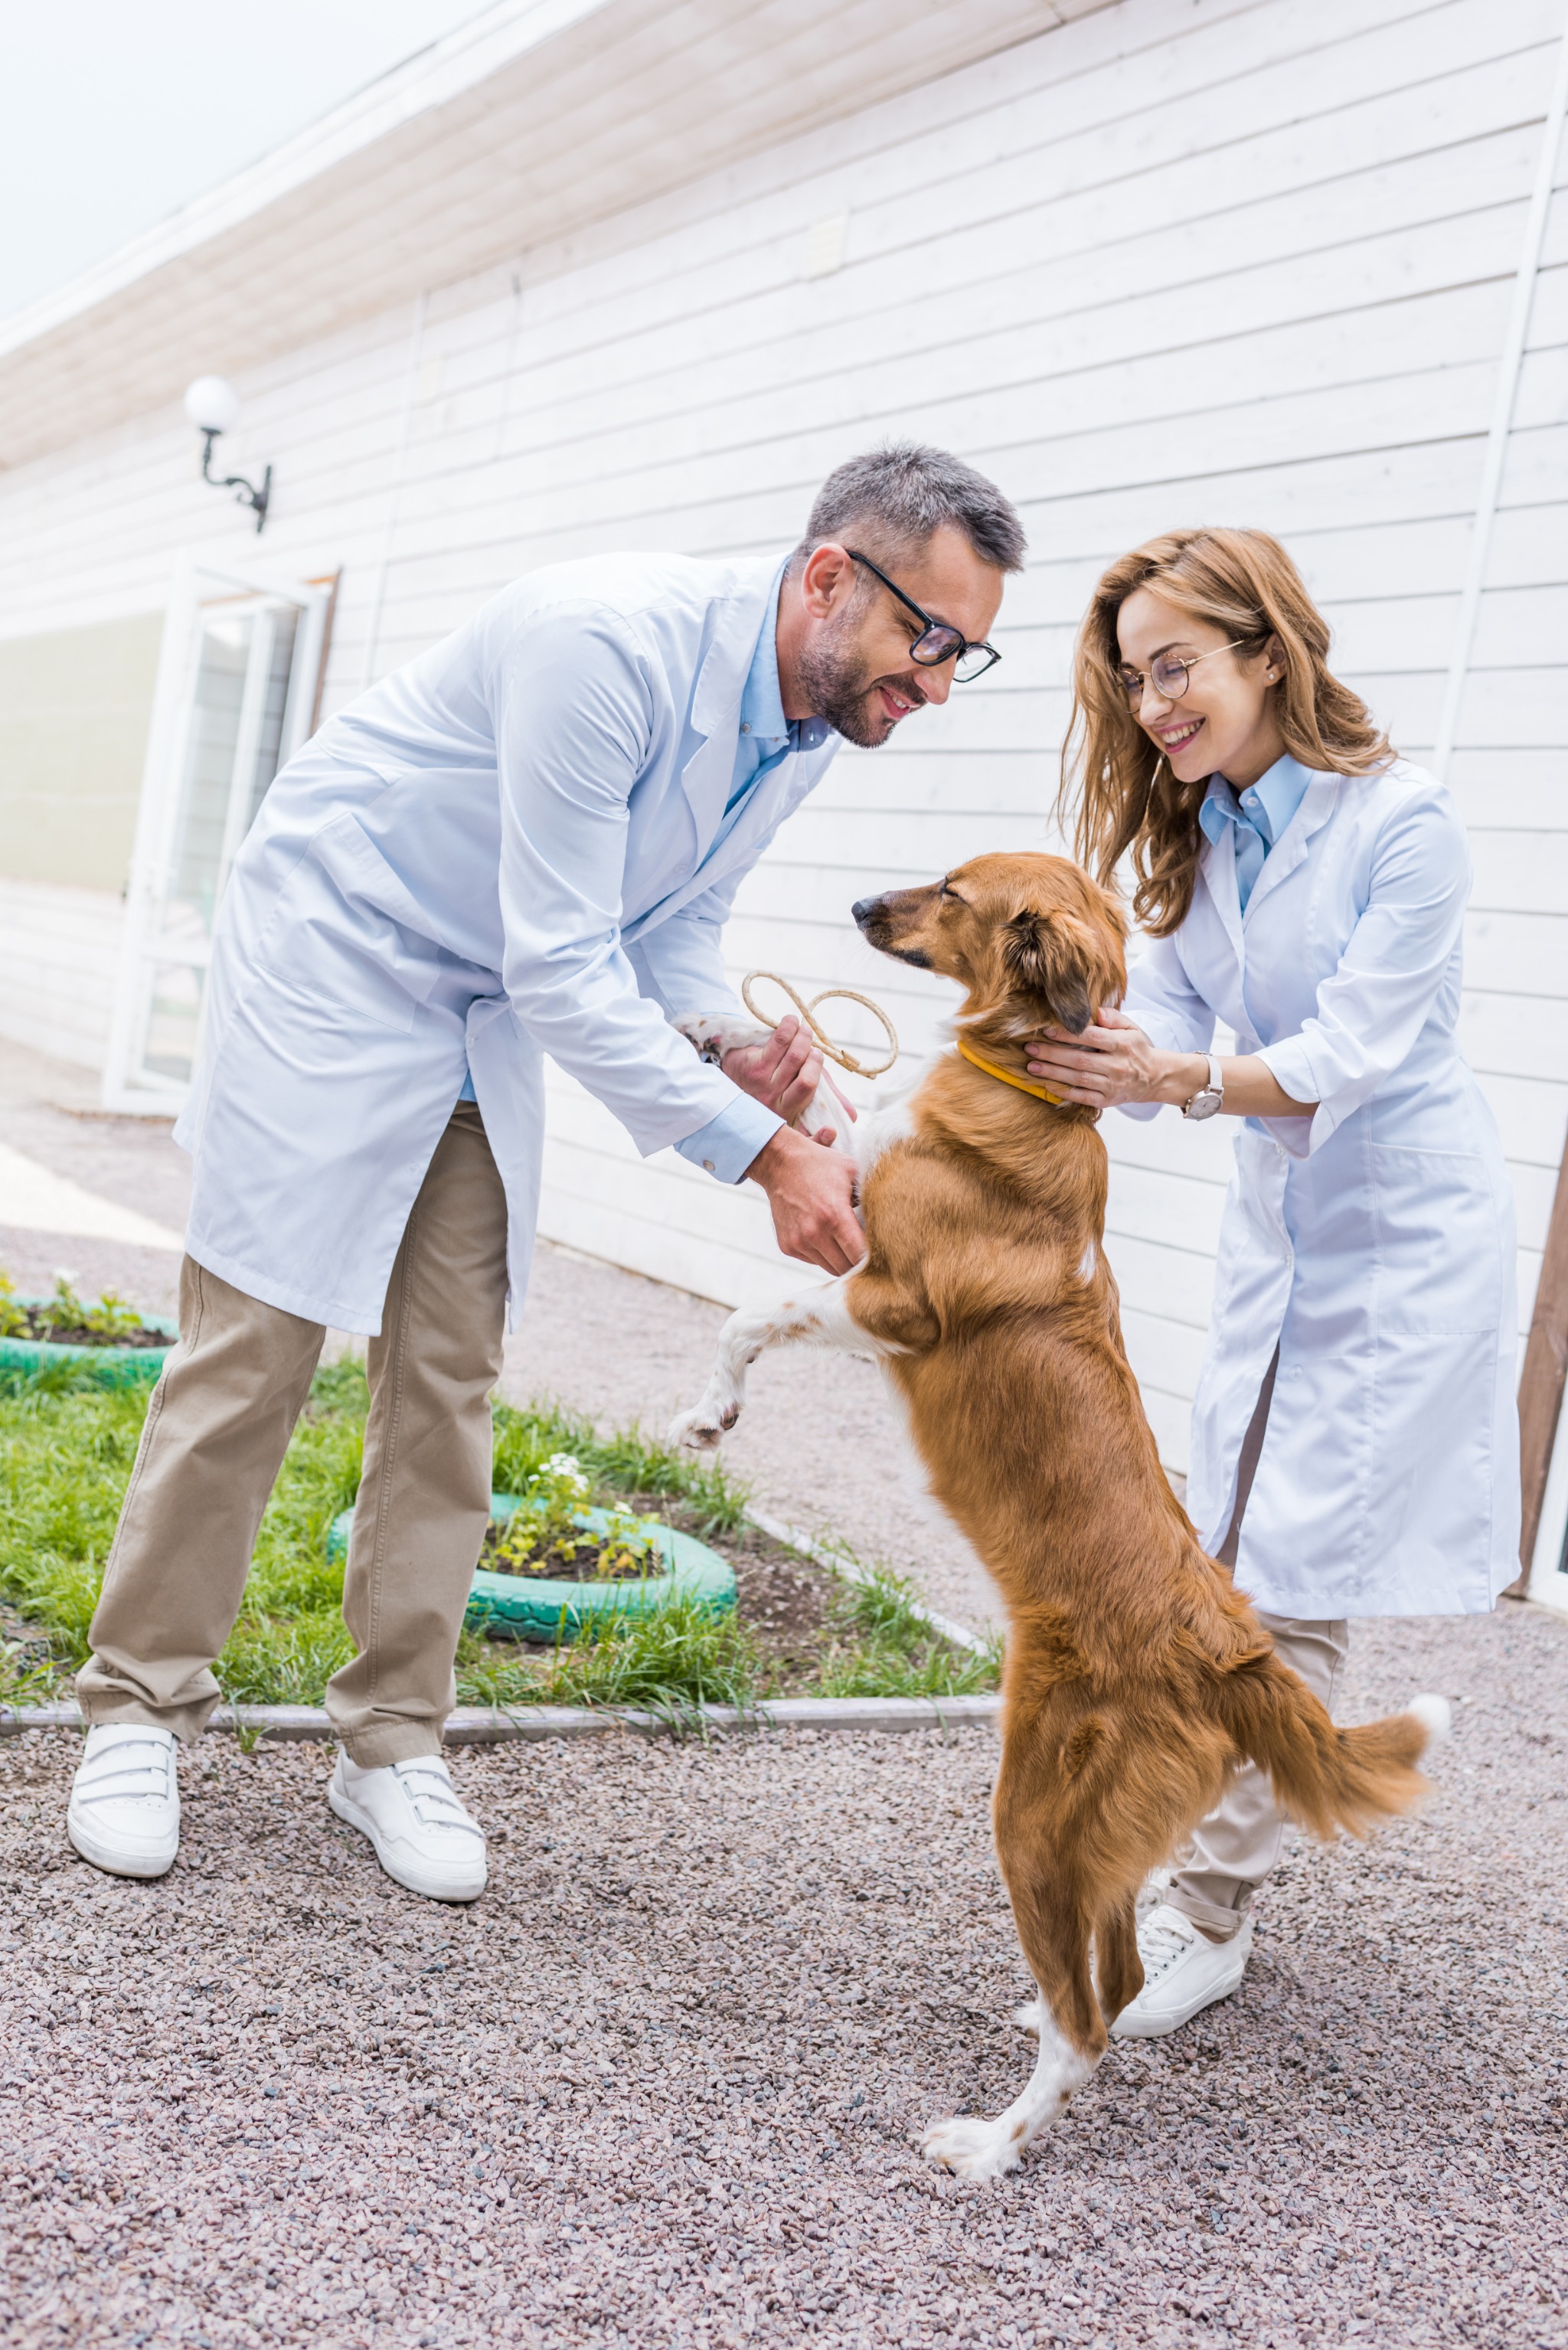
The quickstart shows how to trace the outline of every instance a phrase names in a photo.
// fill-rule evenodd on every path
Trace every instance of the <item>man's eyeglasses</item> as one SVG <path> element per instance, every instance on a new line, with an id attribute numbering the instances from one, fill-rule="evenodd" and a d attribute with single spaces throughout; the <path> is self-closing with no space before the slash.
<path id="1" fill-rule="evenodd" d="M 1179 701 L 1188 691 L 1190 669 L 1218 651 L 1236 649 L 1247 640 L 1234 640 L 1231 643 L 1189 658 L 1163 652 L 1153 660 L 1147 673 L 1163 700 Z M 1146 681 L 1146 674 L 1124 664 L 1116 671 L 1116 679 L 1127 693 L 1130 706 L 1136 708 L 1142 700 Z"/>
<path id="2" fill-rule="evenodd" d="M 923 625 L 909 647 L 911 658 L 920 666 L 936 667 L 952 659 L 955 662 L 954 676 L 957 682 L 971 682 L 998 662 L 1001 654 L 985 640 L 968 641 L 958 629 L 933 619 L 869 558 L 853 549 L 846 549 L 852 560 L 868 569 Z"/>

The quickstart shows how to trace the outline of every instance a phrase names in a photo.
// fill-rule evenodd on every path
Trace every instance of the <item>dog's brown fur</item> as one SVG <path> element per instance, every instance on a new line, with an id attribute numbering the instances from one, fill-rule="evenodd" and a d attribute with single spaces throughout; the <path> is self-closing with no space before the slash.
<path id="1" fill-rule="evenodd" d="M 1002 2124 L 950 2123 L 927 2147 L 954 2168 L 986 2176 L 1017 2159 L 1016 2147 L 1060 2110 L 1105 2051 L 1107 2024 L 1142 1987 L 1133 1912 L 1139 1887 L 1218 1801 L 1229 1773 L 1247 1757 L 1269 1773 L 1282 1807 L 1320 1837 L 1341 1826 L 1357 1835 L 1413 1804 L 1427 1784 L 1415 1769 L 1429 1729 L 1413 1714 L 1340 1731 L 1298 1677 L 1278 1660 L 1251 1606 L 1200 1545 L 1162 1470 L 1121 1337 L 1116 1285 L 1102 1252 L 1107 1158 L 1090 1110 L 1052 1107 L 946 1054 L 914 1095 L 908 1130 L 876 1159 L 863 1182 L 867 1262 L 841 1286 L 850 1319 L 886 1348 L 932 1490 L 1000 1584 L 1008 1612 L 1002 1758 L 993 1802 L 996 1845 L 1025 1955 L 1063 2049 L 1058 2088 L 1010 2109 L 1004 2144 L 982 2140 Z M 1052 1022 L 1076 1032 L 1125 989 L 1124 921 L 1113 899 L 1065 859 L 1024 854 L 978 858 L 934 887 L 894 891 L 856 910 L 867 938 L 883 951 L 958 980 L 967 991 L 959 1031 L 984 1058 L 1023 1076 L 1023 1039 Z"/>

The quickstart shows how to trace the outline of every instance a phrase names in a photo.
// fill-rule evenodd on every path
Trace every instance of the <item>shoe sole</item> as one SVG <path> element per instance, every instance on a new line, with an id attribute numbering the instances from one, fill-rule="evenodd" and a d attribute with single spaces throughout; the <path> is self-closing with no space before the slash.
<path id="1" fill-rule="evenodd" d="M 178 1841 L 165 1858 L 152 1855 L 130 1855 L 119 1848 L 98 1842 L 68 1812 L 67 1824 L 69 1841 L 79 1856 L 101 1872 L 135 1879 L 152 1880 L 168 1874 L 178 1856 Z"/>
<path id="2" fill-rule="evenodd" d="M 396 1866 L 389 1856 L 372 1818 L 339 1791 L 335 1780 L 329 1783 L 327 1793 L 328 1806 L 338 1819 L 358 1831 L 369 1841 L 383 1871 L 401 1887 L 427 1898 L 465 1905 L 480 1898 L 487 1888 L 487 1869 L 472 1887 L 455 1888 L 450 1881 L 440 1883 L 421 1877 L 419 1871 Z"/>
<path id="3" fill-rule="evenodd" d="M 1232 1995 L 1240 1986 L 1245 1975 L 1246 1957 L 1233 1978 L 1211 1988 L 1187 2006 L 1168 2015 L 1162 2014 L 1156 2020 L 1128 2020 L 1131 2011 L 1127 2011 L 1110 2027 L 1110 2037 L 1127 2040 L 1163 2037 L 1180 2028 L 1207 2008 Z"/>

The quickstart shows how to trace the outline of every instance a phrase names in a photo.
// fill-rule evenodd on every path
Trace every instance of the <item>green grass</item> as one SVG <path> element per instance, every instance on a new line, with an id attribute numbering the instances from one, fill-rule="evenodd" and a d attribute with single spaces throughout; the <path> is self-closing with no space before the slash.
<path id="1" fill-rule="evenodd" d="M 994 1690 L 1000 1676 L 1001 1642 L 993 1639 L 981 1654 L 960 1649 L 940 1638 L 917 1612 L 917 1596 L 909 1581 L 882 1567 L 872 1567 L 862 1581 L 847 1583 L 832 1613 L 829 1645 L 817 1679 L 821 1694 L 842 1697 L 916 1696 L 939 1698 Z"/>
<path id="2" fill-rule="evenodd" d="M 34 1702 L 88 1655 L 88 1630 L 149 1399 L 148 1390 L 93 1388 L 65 1365 L 11 1378 L 0 1388 L 0 1596 L 49 1639 L 50 1658 L 42 1664 L 16 1640 L 0 1640 L 0 1699 Z M 347 1359 L 318 1373 L 261 1525 L 240 1615 L 215 1669 L 227 1698 L 242 1704 L 320 1704 L 326 1680 L 353 1652 L 340 1613 L 343 1567 L 326 1556 L 327 1529 L 357 1492 L 369 1399 L 361 1364 Z M 639 1708 L 691 1726 L 705 1701 L 751 1708 L 769 1693 L 769 1672 L 744 1624 L 679 1603 L 649 1617 L 612 1618 L 594 1635 L 548 1650 L 509 1645 L 464 1631 L 456 1659 L 459 1702 L 507 1708 L 542 1702 Z M 571 1413 L 494 1405 L 494 1489 L 515 1492 L 552 1452 L 573 1451 L 605 1496 L 636 1494 L 644 1506 L 661 1504 L 700 1537 L 721 1541 L 743 1526 L 745 1493 L 717 1466 L 689 1462 L 632 1429 L 603 1437 Z M 846 1589 L 832 1616 L 819 1687 L 825 1694 L 953 1694 L 995 1685 L 995 1660 L 968 1657 L 942 1643 L 913 1612 L 910 1586 L 883 1571 Z"/>
<path id="3" fill-rule="evenodd" d="M 676 1599 L 650 1616 L 612 1618 L 549 1651 L 489 1641 L 465 1632 L 460 1646 L 456 1673 L 460 1702 L 502 1710 L 538 1703 L 633 1709 L 654 1713 L 674 1727 L 701 1727 L 700 1706 L 717 1702 L 750 1711 L 766 1692 L 766 1675 L 752 1637 L 732 1612 L 716 1617 L 691 1601 Z"/>

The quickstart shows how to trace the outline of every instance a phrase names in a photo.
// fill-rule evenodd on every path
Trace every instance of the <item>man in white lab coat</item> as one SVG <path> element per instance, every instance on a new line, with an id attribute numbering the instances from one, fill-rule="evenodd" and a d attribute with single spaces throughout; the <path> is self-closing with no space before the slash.
<path id="1" fill-rule="evenodd" d="M 506 1303 L 524 1295 L 537 1204 L 545 1052 L 617 1114 L 645 1154 L 670 1145 L 721 1180 L 761 1184 L 784 1252 L 837 1274 L 860 1255 L 848 1163 L 787 1125 L 811 1098 L 821 1064 L 789 1022 L 767 1045 L 707 1066 L 669 1021 L 730 1003 L 720 939 L 737 886 L 846 738 L 868 748 L 995 658 L 984 641 L 1024 544 L 1014 511 L 989 482 L 943 452 L 901 446 L 849 462 L 828 480 L 793 555 L 723 562 L 639 555 L 598 557 L 534 573 L 331 721 L 276 779 L 236 863 L 216 931 L 202 1064 L 179 1137 L 196 1159 L 177 1347 L 152 1401 L 77 1687 L 89 1731 L 67 1817 L 76 1849 L 115 1874 L 161 1876 L 178 1850 L 177 1741 L 199 1734 L 220 1696 L 211 1668 L 236 1617 L 257 1526 L 329 1326 L 367 1335 L 372 1400 L 343 1603 L 358 1651 L 327 1692 L 340 1749 L 328 1798 L 401 1884 L 436 1898 L 472 1899 L 485 1885 L 484 1835 L 456 1797 L 440 1752 L 456 1642 L 489 1510 L 491 1390 L 499 1373 Z"/>

